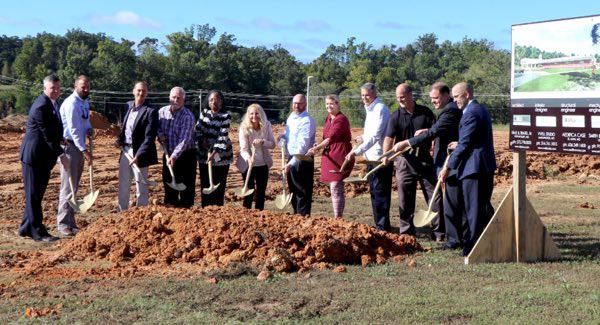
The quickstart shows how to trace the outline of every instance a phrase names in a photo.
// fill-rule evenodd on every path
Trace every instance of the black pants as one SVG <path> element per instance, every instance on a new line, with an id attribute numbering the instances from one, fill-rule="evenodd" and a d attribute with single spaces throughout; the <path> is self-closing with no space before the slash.
<path id="1" fill-rule="evenodd" d="M 292 198 L 291 203 L 295 214 L 306 215 L 311 215 L 311 209 L 313 189 L 314 167 L 314 161 L 305 161 L 299 160 L 298 165 L 291 167 L 287 176 L 289 189 L 292 194 Z"/>
<path id="2" fill-rule="evenodd" d="M 46 228 L 43 223 L 42 201 L 49 181 L 51 170 L 54 164 L 32 166 L 22 162 L 22 172 L 25 194 L 25 208 L 22 221 L 19 230 L 19 235 L 31 237 L 36 240 L 49 235 Z"/>
<path id="3" fill-rule="evenodd" d="M 494 213 L 494 209 L 490 202 L 493 189 L 493 179 L 494 173 L 478 175 L 477 174 L 466 177 L 460 180 L 463 199 L 463 214 L 468 224 L 468 230 L 463 251 L 464 255 L 468 254 L 491 219 Z"/>
<path id="4" fill-rule="evenodd" d="M 268 179 L 269 173 L 269 169 L 267 165 L 257 166 L 251 168 L 250 178 L 248 182 L 248 189 L 255 189 L 254 193 L 245 197 L 243 201 L 243 206 L 248 209 L 252 208 L 252 202 L 255 197 L 255 209 L 260 210 L 264 210 L 265 195 Z M 241 174 L 244 181 L 245 181 L 247 172 Z"/>
<path id="5" fill-rule="evenodd" d="M 195 149 L 190 149 L 183 152 L 175 161 L 173 168 L 176 183 L 181 183 L 185 185 L 186 189 L 183 191 L 178 191 L 170 187 L 167 183 L 171 183 L 172 179 L 170 172 L 166 163 L 166 156 L 163 154 L 163 172 L 162 170 L 164 190 L 165 191 L 164 200 L 164 204 L 176 207 L 189 208 L 194 205 L 195 193 L 196 167 L 197 159 L 197 153 Z"/>
<path id="6" fill-rule="evenodd" d="M 212 168 L 213 183 L 215 185 L 219 184 L 218 188 L 210 194 L 201 193 L 201 204 L 203 208 L 210 205 L 224 206 L 224 198 L 228 173 L 229 169 L 229 165 L 225 165 L 217 166 L 213 165 Z M 208 164 L 204 163 L 199 163 L 200 177 L 201 191 L 206 188 L 210 186 L 208 171 Z"/>
<path id="7" fill-rule="evenodd" d="M 391 192 L 392 182 L 393 166 L 390 164 L 381 168 L 369 176 L 368 180 L 370 189 L 370 193 L 375 225 L 377 229 L 388 231 L 390 230 L 390 219 L 389 215 L 391 202 Z M 369 172 L 375 167 L 370 164 L 367 168 Z"/>
<path id="8" fill-rule="evenodd" d="M 462 204 L 463 200 L 462 193 L 460 189 L 460 183 L 455 174 L 446 178 L 445 187 L 445 195 L 443 201 L 443 205 L 447 245 L 454 247 L 462 247 L 465 242 L 468 229 L 468 225 L 465 217 L 462 212 Z"/>

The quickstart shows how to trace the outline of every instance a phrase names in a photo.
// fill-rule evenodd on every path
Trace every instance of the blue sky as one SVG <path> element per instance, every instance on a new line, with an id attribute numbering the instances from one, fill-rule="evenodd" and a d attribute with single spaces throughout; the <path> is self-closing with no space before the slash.
<path id="1" fill-rule="evenodd" d="M 454 42 L 466 37 L 474 39 L 485 38 L 495 43 L 498 49 L 510 49 L 511 25 L 529 22 L 600 14 L 600 0 L 570 0 L 561 4 L 551 1 L 504 0 L 500 1 L 346 1 L 307 0 L 303 1 L 270 0 L 240 1 L 162 1 L 158 2 L 138 0 L 106 1 L 11 1 L 2 3 L 0 14 L 0 34 L 21 36 L 34 35 L 43 31 L 63 35 L 69 28 L 80 28 L 89 32 L 103 32 L 117 40 L 125 38 L 136 42 L 147 36 L 164 41 L 166 35 L 183 30 L 193 24 L 209 24 L 217 29 L 217 36 L 225 32 L 235 35 L 238 44 L 249 46 L 264 45 L 270 48 L 275 44 L 280 44 L 303 62 L 310 62 L 321 54 L 329 44 L 342 44 L 350 37 L 356 37 L 358 42 L 366 42 L 378 47 L 384 44 L 406 45 L 426 33 L 435 33 L 440 41 L 449 40 Z"/>

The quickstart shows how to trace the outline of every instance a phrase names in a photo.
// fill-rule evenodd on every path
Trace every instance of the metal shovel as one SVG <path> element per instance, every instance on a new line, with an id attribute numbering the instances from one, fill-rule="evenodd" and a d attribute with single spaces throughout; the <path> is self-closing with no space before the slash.
<path id="1" fill-rule="evenodd" d="M 251 164 L 249 164 L 244 184 L 243 188 L 237 191 L 236 194 L 241 197 L 244 197 L 250 195 L 254 193 L 254 189 L 248 189 L 248 184 L 250 177 L 252 168 Z M 252 148 L 252 153 L 250 161 L 253 161 L 255 150 L 253 146 Z"/>
<path id="2" fill-rule="evenodd" d="M 220 184 L 213 184 L 212 171 L 212 160 L 209 160 L 208 162 L 208 166 L 209 182 L 210 184 L 208 188 L 203 188 L 202 191 L 203 194 L 210 194 L 216 190 L 217 190 Z"/>
<path id="3" fill-rule="evenodd" d="M 94 191 L 93 184 L 93 168 L 91 162 L 89 165 L 89 177 L 90 191 L 87 195 L 83 197 L 83 200 L 81 204 L 79 204 L 79 212 L 82 214 L 86 213 L 89 208 L 94 204 L 99 194 L 99 190 Z M 90 152 L 93 153 L 93 140 L 90 136 L 89 140 L 90 148 Z"/>
<path id="4" fill-rule="evenodd" d="M 169 170 L 172 179 L 170 183 L 167 183 L 168 186 L 177 191 L 184 191 L 186 188 L 185 184 L 180 183 L 176 183 L 175 179 L 175 175 L 173 169 L 173 168 L 168 162 L 170 158 L 170 157 L 162 144 L 161 143 L 161 148 L 165 154 L 167 162 L 167 166 Z"/>
<path id="5" fill-rule="evenodd" d="M 275 202 L 276 207 L 281 210 L 285 209 L 289 203 L 290 203 L 292 198 L 292 194 L 286 194 L 287 181 L 286 176 L 285 170 L 283 170 L 283 166 L 285 166 L 285 142 L 283 142 L 281 149 L 282 176 L 283 191 L 282 194 L 277 195 Z"/>
<path id="6" fill-rule="evenodd" d="M 384 165 L 385 164 L 381 163 L 375 167 L 364 176 L 362 177 L 349 177 L 343 180 L 347 183 L 361 182 L 365 182 L 367 181 L 369 176 L 374 173 L 379 169 L 383 167 Z M 408 148 L 407 149 L 397 152 L 391 156 L 390 155 L 389 160 L 392 160 L 407 151 L 411 150 L 413 149 Z M 381 156 L 383 157 L 387 156 L 389 152 L 389 151 L 383 155 Z"/>
<path id="7" fill-rule="evenodd" d="M 431 212 L 434 200 L 441 186 L 442 180 L 438 179 L 433 193 L 429 203 L 427 211 L 421 210 L 416 213 L 413 218 L 413 223 L 415 227 L 423 227 L 430 223 L 437 215 L 437 212 Z M 446 168 L 450 157 L 449 153 L 444 163 L 443 168 Z"/>
<path id="8" fill-rule="evenodd" d="M 148 186 L 152 187 L 157 186 L 157 182 L 146 179 L 137 165 L 138 164 L 132 164 L 131 166 L 134 173 L 135 174 L 139 175 L 139 182 Z M 134 158 L 129 155 L 123 148 L 122 151 L 125 156 L 128 160 L 129 162 L 133 161 Z"/>

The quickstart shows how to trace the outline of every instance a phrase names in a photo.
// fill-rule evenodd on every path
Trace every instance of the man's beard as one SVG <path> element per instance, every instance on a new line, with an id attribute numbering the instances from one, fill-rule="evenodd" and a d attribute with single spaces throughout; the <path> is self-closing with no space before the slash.
<path id="1" fill-rule="evenodd" d="M 86 99 L 89 97 L 89 93 L 87 93 L 77 92 L 77 93 L 80 98 L 85 100 Z"/>

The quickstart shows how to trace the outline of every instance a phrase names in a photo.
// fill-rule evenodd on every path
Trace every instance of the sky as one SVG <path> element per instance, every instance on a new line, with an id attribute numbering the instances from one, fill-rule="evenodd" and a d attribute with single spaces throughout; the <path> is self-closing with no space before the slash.
<path id="1" fill-rule="evenodd" d="M 303 1 L 271 0 L 221 1 L 187 0 L 154 2 L 146 0 L 47 1 L 3 1 L 0 12 L 0 35 L 23 37 L 43 32 L 63 35 L 69 29 L 78 28 L 91 33 L 103 32 L 117 40 L 123 38 L 138 42 L 146 36 L 166 41 L 165 35 L 182 31 L 194 24 L 208 24 L 217 29 L 217 36 L 223 33 L 234 34 L 237 44 L 245 46 L 264 46 L 271 48 L 278 43 L 302 62 L 310 62 L 323 53 L 329 44 L 342 45 L 350 37 L 356 37 L 357 42 L 365 42 L 377 48 L 385 44 L 405 45 L 416 41 L 418 37 L 427 33 L 435 33 L 440 42 L 447 40 L 457 42 L 466 37 L 473 39 L 486 39 L 494 43 L 497 49 L 511 50 L 511 26 L 515 24 L 600 14 L 600 0 L 573 0 L 562 2 L 532 0 L 472 1 L 467 0 L 441 1 L 361 1 L 307 0 Z"/>

